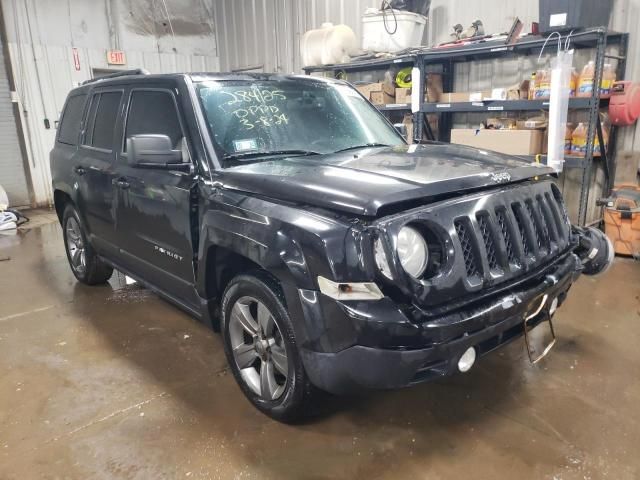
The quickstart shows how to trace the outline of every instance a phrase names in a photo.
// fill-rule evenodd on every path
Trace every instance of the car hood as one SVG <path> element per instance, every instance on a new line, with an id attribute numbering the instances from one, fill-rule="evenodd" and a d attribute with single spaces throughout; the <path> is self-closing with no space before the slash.
<path id="1" fill-rule="evenodd" d="M 552 169 L 515 157 L 453 144 L 428 144 L 424 145 L 403 145 L 395 147 L 370 148 L 317 156 L 280 158 L 276 160 L 252 163 L 223 170 L 222 179 L 224 187 L 304 205 L 311 205 L 366 216 L 376 216 L 381 207 L 400 202 L 515 182 L 541 175 L 553 173 Z"/>

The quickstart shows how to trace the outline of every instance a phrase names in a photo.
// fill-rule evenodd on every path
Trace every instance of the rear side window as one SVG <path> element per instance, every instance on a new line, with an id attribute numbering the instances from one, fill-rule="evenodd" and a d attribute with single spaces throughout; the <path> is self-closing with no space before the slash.
<path id="1" fill-rule="evenodd" d="M 71 145 L 77 145 L 85 103 L 87 95 L 82 94 L 70 97 L 67 102 L 62 117 L 61 124 L 59 129 L 58 142 Z"/>
<path id="2" fill-rule="evenodd" d="M 183 136 L 173 96 L 168 92 L 164 91 L 144 90 L 134 90 L 131 95 L 131 100 L 127 120 L 125 138 L 141 134 L 158 134 L 167 135 L 172 141 L 173 148 L 177 148 L 179 143 Z M 124 147 L 126 150 L 126 141 Z"/>
<path id="3" fill-rule="evenodd" d="M 122 92 L 104 92 L 95 94 L 92 99 L 89 116 L 90 120 L 85 138 L 85 145 L 108 150 L 112 150 L 115 125 L 117 120 L 119 107 L 122 96 Z M 95 111 L 95 118 L 93 115 Z"/>

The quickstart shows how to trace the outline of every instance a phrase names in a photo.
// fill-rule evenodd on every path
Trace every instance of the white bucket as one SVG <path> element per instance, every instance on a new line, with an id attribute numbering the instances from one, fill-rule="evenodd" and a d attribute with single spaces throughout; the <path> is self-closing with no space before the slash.
<path id="1" fill-rule="evenodd" d="M 379 52 L 397 52 L 410 47 L 420 46 L 421 44 L 427 17 L 411 12 L 395 10 L 385 10 L 384 13 L 378 10 L 372 12 L 368 10 L 362 17 L 362 47 L 364 51 Z M 391 36 L 385 28 L 385 23 L 389 31 L 396 31 Z"/>

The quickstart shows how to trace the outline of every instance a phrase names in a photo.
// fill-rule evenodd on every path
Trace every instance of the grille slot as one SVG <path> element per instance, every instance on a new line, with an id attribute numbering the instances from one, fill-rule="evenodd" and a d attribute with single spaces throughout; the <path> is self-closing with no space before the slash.
<path id="1" fill-rule="evenodd" d="M 496 245 L 490 225 L 490 219 L 487 212 L 481 212 L 476 215 L 481 234 L 482 234 L 484 244 L 487 256 L 487 260 L 490 270 L 497 271 L 499 268 Z"/>
<path id="2" fill-rule="evenodd" d="M 565 239 L 567 235 L 567 223 L 568 221 L 565 213 L 564 212 L 564 206 L 557 201 L 556 199 L 552 199 L 550 193 L 546 192 L 545 196 L 548 205 L 551 211 L 556 224 L 560 239 Z"/>
<path id="3" fill-rule="evenodd" d="M 507 260 L 510 264 L 519 265 L 519 262 L 514 251 L 514 247 L 513 242 L 511 238 L 511 234 L 507 222 L 506 212 L 504 208 L 498 208 L 495 213 L 505 245 L 506 249 Z"/>
<path id="4" fill-rule="evenodd" d="M 569 220 L 568 215 L 561 193 L 556 185 L 552 185 L 551 189 L 555 200 L 555 204 L 556 204 L 560 212 L 565 228 L 571 224 Z"/>
<path id="5" fill-rule="evenodd" d="M 524 226 L 525 222 L 524 217 L 521 206 L 518 202 L 512 205 L 512 209 L 517 225 L 520 235 L 523 248 L 523 252 L 525 256 L 531 256 L 533 249 L 533 247 Z"/>
<path id="6" fill-rule="evenodd" d="M 548 251 L 549 243 L 547 229 L 540 219 L 536 207 L 531 199 L 525 201 L 526 207 L 537 243 L 538 249 L 541 253 L 545 253 Z"/>
<path id="7" fill-rule="evenodd" d="M 480 278 L 480 268 L 478 260 L 476 256 L 474 247 L 471 236 L 472 228 L 465 220 L 456 220 L 454 224 L 458 238 L 460 242 L 464 260 L 466 273 L 468 278 Z"/>
<path id="8" fill-rule="evenodd" d="M 542 215 L 542 221 L 546 226 L 549 236 L 550 243 L 552 242 L 557 244 L 559 238 L 557 230 L 557 226 L 553 218 L 550 208 L 545 199 L 541 195 L 537 195 L 536 198 L 538 204 L 539 210 Z"/>

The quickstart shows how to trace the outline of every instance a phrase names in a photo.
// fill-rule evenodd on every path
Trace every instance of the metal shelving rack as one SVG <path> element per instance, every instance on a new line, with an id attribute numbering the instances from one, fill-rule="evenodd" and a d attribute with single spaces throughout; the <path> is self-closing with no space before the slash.
<path id="1" fill-rule="evenodd" d="M 595 85 L 600 85 L 606 58 L 617 59 L 617 79 L 624 79 L 628 41 L 628 33 L 609 32 L 603 27 L 571 33 L 571 46 L 576 49 L 595 49 L 595 71 L 594 87 L 590 98 L 570 98 L 569 109 L 588 111 L 587 150 L 584 157 L 566 157 L 565 168 L 578 168 L 582 170 L 578 223 L 584 226 L 586 219 L 590 185 L 593 172 L 594 153 L 593 149 L 594 139 L 599 136 L 600 154 L 606 176 L 605 195 L 609 193 L 615 177 L 615 145 L 616 129 L 612 128 L 608 141 L 609 149 L 605 152 L 599 113 L 600 108 L 608 105 L 608 99 L 600 99 L 600 91 Z M 428 74 L 427 66 L 438 65 L 443 75 L 443 87 L 446 92 L 452 91 L 456 64 L 482 59 L 504 58 L 539 54 L 546 37 L 527 36 L 510 46 L 501 41 L 491 41 L 469 46 L 415 50 L 408 54 L 389 58 L 355 61 L 350 63 L 305 67 L 305 73 L 330 72 L 335 76 L 341 72 L 360 72 L 376 70 L 385 70 L 393 66 L 397 67 L 416 66 L 420 71 L 424 83 Z M 449 141 L 453 114 L 458 113 L 489 112 L 512 112 L 548 110 L 550 102 L 542 100 L 509 100 L 501 101 L 485 100 L 481 102 L 422 103 L 418 112 L 414 112 L 414 141 L 420 142 L 429 132 L 426 114 L 439 114 L 439 141 Z M 410 104 L 388 104 L 376 106 L 383 112 L 403 111 L 411 112 Z M 617 54 L 607 54 L 606 46 L 617 46 Z M 562 42 L 567 38 L 563 34 Z"/>

